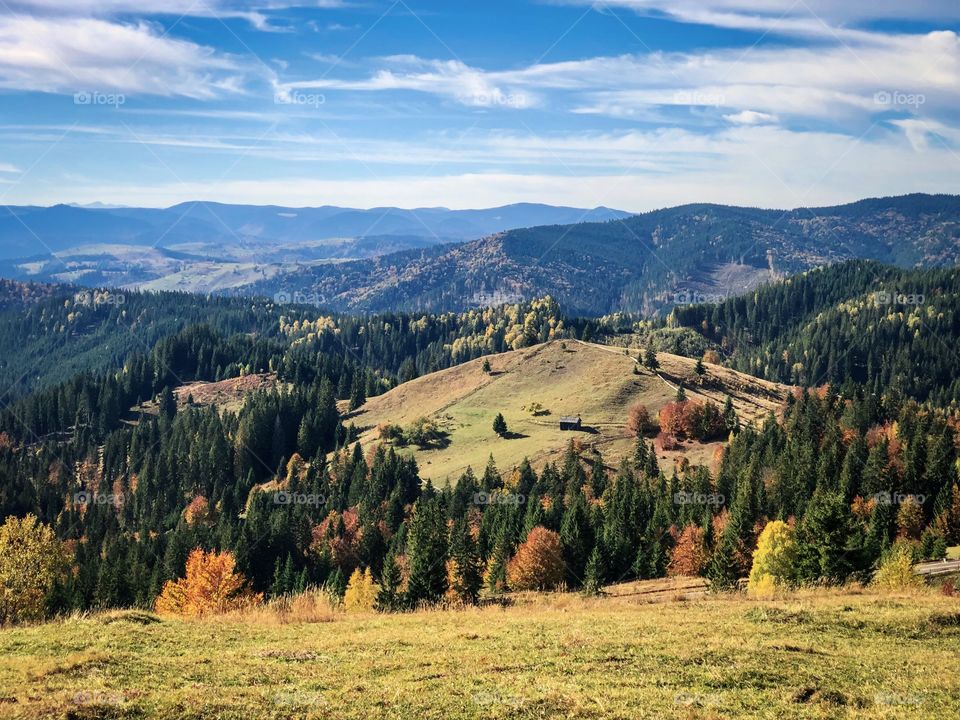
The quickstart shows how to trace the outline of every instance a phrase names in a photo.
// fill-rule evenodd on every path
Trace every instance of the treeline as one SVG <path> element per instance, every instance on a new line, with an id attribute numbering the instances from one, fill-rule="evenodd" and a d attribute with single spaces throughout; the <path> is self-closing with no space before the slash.
<path id="1" fill-rule="evenodd" d="M 960 336 L 960 269 L 905 270 L 863 261 L 854 261 L 799 275 L 779 283 L 764 286 L 750 295 L 729 299 L 720 304 L 676 307 L 667 321 L 672 325 L 695 329 L 727 351 L 728 364 L 733 368 L 773 380 L 807 386 L 829 384 L 859 383 L 878 395 L 892 389 L 906 396 L 945 405 L 960 400 L 957 347 Z"/>

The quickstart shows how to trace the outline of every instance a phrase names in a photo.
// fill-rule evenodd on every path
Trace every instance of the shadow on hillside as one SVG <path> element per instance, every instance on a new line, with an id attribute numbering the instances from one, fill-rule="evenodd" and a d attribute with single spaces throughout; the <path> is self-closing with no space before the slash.
<path id="1" fill-rule="evenodd" d="M 528 438 L 529 436 L 525 434 L 509 431 L 501 435 L 502 439 L 512 440 Z"/>

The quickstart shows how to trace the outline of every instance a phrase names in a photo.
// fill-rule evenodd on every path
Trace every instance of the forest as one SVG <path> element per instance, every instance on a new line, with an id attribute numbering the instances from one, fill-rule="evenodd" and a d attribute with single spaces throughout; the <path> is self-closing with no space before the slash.
<path id="1" fill-rule="evenodd" d="M 681 462 L 665 470 L 656 459 L 665 435 L 705 435 L 684 422 L 704 411 L 683 397 L 643 423 L 631 422 L 637 437 L 633 459 L 611 468 L 598 452 L 572 440 L 562 464 L 497 468 L 495 457 L 442 489 L 421 481 L 416 463 L 387 441 L 365 455 L 345 414 L 399 382 L 474 357 L 553 338 L 601 333 L 604 325 L 564 318 L 555 302 L 548 300 L 456 315 L 341 318 L 300 309 L 284 314 L 266 304 L 239 311 L 232 301 L 215 301 L 207 323 L 193 324 L 156 342 L 150 353 L 133 353 L 114 371 L 87 371 L 23 397 L 0 412 L 0 517 L 33 515 L 52 529 L 69 554 L 70 571 L 60 575 L 45 600 L 47 611 L 153 605 L 167 583 L 183 577 L 193 550 L 229 553 L 252 590 L 268 598 L 320 586 L 341 597 L 352 574 L 362 571 L 379 589 L 376 603 L 385 610 L 437 602 L 470 602 L 511 589 L 581 588 L 589 591 L 622 580 L 680 574 L 706 576 L 716 587 L 731 587 L 748 574 L 761 531 L 771 520 L 783 521 L 796 537 L 797 561 L 790 564 L 790 583 L 868 580 L 892 547 L 907 547 L 913 559 L 941 557 L 947 547 L 960 543 L 956 411 L 909 395 L 910 386 L 893 383 L 881 393 L 841 362 L 839 382 L 796 391 L 780 414 L 753 428 L 714 407 L 709 433 L 729 433 L 729 442 L 707 467 Z M 249 394 L 236 411 L 176 399 L 172 390 L 188 381 L 216 379 L 276 372 L 276 386 Z M 811 289 L 811 281 L 859 269 L 850 265 L 761 291 L 787 294 L 786 306 L 827 303 Z M 676 311 L 685 323 L 702 313 L 709 331 L 728 321 L 732 338 L 739 329 L 729 307 L 719 306 Z M 247 321 L 266 322 L 276 312 L 275 326 L 263 332 L 229 332 Z M 927 374 L 923 396 L 950 393 L 952 385 L 934 386 L 940 375 Z M 155 398 L 156 413 L 130 410 Z M 759 337 L 776 319 L 756 318 Z M 656 352 L 648 347 L 644 363 L 656 365 Z M 145 303 L 173 301 L 162 295 Z"/>

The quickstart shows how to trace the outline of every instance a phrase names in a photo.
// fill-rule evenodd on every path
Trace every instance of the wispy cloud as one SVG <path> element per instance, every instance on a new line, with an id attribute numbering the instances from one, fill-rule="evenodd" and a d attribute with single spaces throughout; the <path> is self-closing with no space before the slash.
<path id="1" fill-rule="evenodd" d="M 824 37 L 856 41 L 869 41 L 876 34 L 850 26 L 869 21 L 906 19 L 939 22 L 948 22 L 960 19 L 960 4 L 952 0 L 843 0 L 693 0 L 553 0 L 558 4 L 588 5 L 601 12 L 608 8 L 624 8 L 642 14 L 668 17 L 680 22 L 784 35 Z"/>
<path id="2" fill-rule="evenodd" d="M 57 19 L 20 16 L 2 16 L 0 20 L 0 87 L 21 90 L 63 93 L 98 91 L 209 98 L 240 91 L 242 84 L 242 71 L 237 61 L 210 48 L 166 36 L 158 27 L 143 21 L 132 24 L 120 24 L 92 18 Z"/>
<path id="3" fill-rule="evenodd" d="M 346 79 L 330 78 L 288 83 L 282 87 L 356 92 L 413 91 L 452 99 L 466 106 L 502 106 L 510 108 L 529 108 L 543 105 L 558 110 L 623 117 L 641 115 L 656 107 L 716 107 L 716 117 L 739 123 L 769 121 L 774 117 L 838 118 L 917 109 L 908 104 L 892 107 L 876 100 L 883 92 L 922 95 L 926 113 L 953 112 L 960 99 L 960 38 L 950 30 L 925 34 L 872 37 L 870 43 L 854 46 L 844 43 L 815 47 L 764 47 L 745 52 L 739 48 L 679 53 L 652 53 L 537 64 L 510 70 L 487 71 L 456 60 L 440 61 L 405 55 L 382 59 L 382 66 L 367 77 Z"/>
<path id="4" fill-rule="evenodd" d="M 56 16 L 114 17 L 123 15 L 193 17 L 210 17 L 222 19 L 239 18 L 247 21 L 255 28 L 267 31 L 280 29 L 271 24 L 269 12 L 293 8 L 319 8 L 330 9 L 344 7 L 344 0 L 6 0 L 4 6 L 12 10 Z"/>

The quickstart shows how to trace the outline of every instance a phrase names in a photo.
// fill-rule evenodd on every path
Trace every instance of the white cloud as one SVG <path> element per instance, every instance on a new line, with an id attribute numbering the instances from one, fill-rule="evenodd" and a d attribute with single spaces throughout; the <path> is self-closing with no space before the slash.
<path id="1" fill-rule="evenodd" d="M 170 38 L 149 23 L 123 24 L 88 18 L 62 19 L 33 18 L 24 16 L 0 16 L 0 87 L 19 90 L 73 93 L 98 91 L 207 98 L 238 91 L 241 85 L 240 69 L 235 61 L 208 48 L 187 41 Z"/>
<path id="2" fill-rule="evenodd" d="M 749 110 L 745 110 L 738 113 L 725 115 L 724 119 L 734 124 L 753 125 L 775 123 L 777 119 L 776 115 Z"/>
<path id="3" fill-rule="evenodd" d="M 948 22 L 960 19 L 960 5 L 954 0 L 844 0 L 606 0 L 598 3 L 592 0 L 555 0 L 562 4 L 590 5 L 602 12 L 606 6 L 625 8 L 643 14 L 664 15 L 681 22 L 788 35 L 827 37 L 856 41 L 870 40 L 870 32 L 849 27 L 849 25 L 876 20 L 908 19 L 913 21 Z"/>
<path id="4" fill-rule="evenodd" d="M 875 101 L 878 93 L 923 94 L 926 113 L 953 113 L 960 98 L 960 38 L 951 30 L 918 35 L 876 36 L 863 45 L 837 44 L 813 47 L 768 47 L 724 49 L 694 53 L 653 53 L 538 64 L 511 70 L 488 71 L 456 61 L 438 61 L 409 56 L 384 58 L 382 68 L 360 79 L 326 78 L 283 85 L 290 88 L 372 92 L 405 90 L 436 95 L 468 105 L 549 106 L 552 110 L 566 107 L 576 113 L 634 117 L 664 106 L 716 107 L 733 118 L 759 120 L 764 116 L 843 119 L 867 116 L 892 110 L 907 112 L 918 109 L 905 104 L 891 108 Z"/>
<path id="5" fill-rule="evenodd" d="M 13 164 L 0 162 L 0 173 L 18 173 L 22 171 L 19 168 Z"/>
<path id="6" fill-rule="evenodd" d="M 458 60 L 431 60 L 408 55 L 387 57 L 383 60 L 391 67 L 377 71 L 370 78 L 355 80 L 343 80 L 323 78 L 316 80 L 278 84 L 278 91 L 285 92 L 296 89 L 329 89 L 355 91 L 372 91 L 405 90 L 428 93 L 453 99 L 462 104 L 477 107 L 493 107 L 526 108 L 537 104 L 538 99 L 534 93 L 507 86 L 497 80 L 505 74 L 489 73 L 471 67 Z"/>
<path id="7" fill-rule="evenodd" d="M 146 16 L 150 15 L 184 17 L 242 18 L 259 30 L 277 30 L 270 22 L 268 12 L 290 8 L 343 8 L 343 0 L 7 0 L 3 7 L 13 10 L 56 16 L 112 17 L 122 15 Z"/>

